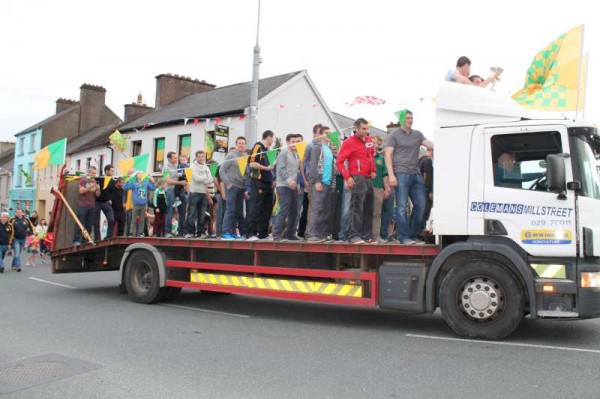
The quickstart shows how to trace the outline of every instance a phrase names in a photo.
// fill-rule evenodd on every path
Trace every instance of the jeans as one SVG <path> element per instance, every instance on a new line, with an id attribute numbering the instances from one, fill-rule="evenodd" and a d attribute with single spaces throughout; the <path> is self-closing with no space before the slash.
<path id="1" fill-rule="evenodd" d="M 350 208 L 348 234 L 348 240 L 359 237 L 365 240 L 369 240 L 373 238 L 372 224 L 373 219 L 374 194 L 371 178 L 360 175 L 351 176 L 355 182 L 350 201 Z"/>
<path id="2" fill-rule="evenodd" d="M 13 240 L 13 256 L 12 267 L 17 268 L 15 269 L 20 269 L 21 265 L 21 253 L 26 243 L 26 239 L 25 238 L 21 239 L 19 239 L 15 237 Z"/>
<path id="3" fill-rule="evenodd" d="M 390 223 L 393 218 L 394 212 L 394 190 L 390 194 L 389 198 L 383 200 L 382 206 L 381 217 L 381 222 L 380 237 L 385 240 L 388 240 L 390 237 L 389 231 Z"/>
<path id="4" fill-rule="evenodd" d="M 329 220 L 331 208 L 330 204 L 328 201 L 331 187 L 322 183 L 323 191 L 316 191 L 315 184 L 311 184 L 311 193 L 309 206 L 308 225 L 305 234 L 308 234 L 308 237 L 321 238 L 326 238 L 329 231 Z"/>
<path id="5" fill-rule="evenodd" d="M 384 197 L 384 189 L 380 188 L 374 188 L 374 197 L 373 220 L 372 224 L 373 230 L 373 238 L 377 240 L 381 238 L 380 232 L 381 230 L 382 212 L 382 208 Z"/>
<path id="6" fill-rule="evenodd" d="M 94 230 L 94 239 L 97 241 L 101 239 L 100 229 L 101 211 L 105 215 L 107 222 L 107 233 L 105 239 L 111 238 L 114 233 L 114 213 L 111 205 L 108 201 L 106 202 L 96 202 L 95 209 L 95 218 L 93 230 Z"/>
<path id="7" fill-rule="evenodd" d="M 133 210 L 131 209 L 125 211 L 125 235 L 127 236 L 132 235 L 131 231 L 130 230 L 130 226 L 133 213 Z"/>
<path id="8" fill-rule="evenodd" d="M 400 172 L 395 173 L 398 184 L 396 188 L 396 213 L 397 237 L 400 242 L 404 240 L 418 238 L 420 234 L 421 230 L 423 215 L 425 204 L 425 187 L 422 175 L 419 173 L 411 174 Z M 413 206 L 412 214 L 409 222 L 406 211 L 409 196 Z"/>
<path id="9" fill-rule="evenodd" d="M 223 221 L 225 212 L 226 202 L 222 197 L 220 193 L 217 193 L 216 196 L 217 203 L 216 220 L 216 236 L 218 237 L 222 236 L 223 226 Z"/>
<path id="10" fill-rule="evenodd" d="M 239 188 L 235 186 L 231 186 L 231 188 L 226 188 L 226 201 L 227 205 L 225 209 L 225 213 L 223 221 L 222 232 L 224 234 L 236 234 L 236 222 L 243 218 L 243 214 L 244 198 L 245 188 Z"/>
<path id="11" fill-rule="evenodd" d="M 276 187 L 279 205 L 279 212 L 276 217 L 273 232 L 273 238 L 277 239 L 282 237 L 284 230 L 286 234 L 285 238 L 292 239 L 295 237 L 295 230 L 294 226 L 297 219 L 297 214 L 298 208 L 297 201 L 298 197 L 296 189 L 294 189 L 287 187 Z"/>
<path id="12" fill-rule="evenodd" d="M 348 238 L 348 231 L 350 208 L 350 203 L 352 195 L 352 191 L 344 188 L 342 196 L 342 204 L 340 226 L 340 230 L 338 236 L 339 240 L 346 241 Z"/>
<path id="13" fill-rule="evenodd" d="M 176 198 L 175 196 L 174 189 L 169 189 L 165 191 L 167 204 L 166 225 L 166 234 L 172 234 L 172 221 L 174 210 L 173 204 L 174 204 Z"/>
<path id="14" fill-rule="evenodd" d="M 0 270 L 4 270 L 4 266 L 3 262 L 5 257 L 6 252 L 8 251 L 10 247 L 9 246 L 4 244 L 0 244 Z"/>
<path id="15" fill-rule="evenodd" d="M 204 227 L 205 213 L 208 208 L 208 201 L 205 193 L 190 193 L 189 198 L 188 209 L 186 223 L 186 230 L 189 234 L 198 235 L 198 236 L 204 234 Z"/>
<path id="16" fill-rule="evenodd" d="M 95 215 L 95 207 L 77 207 L 77 217 L 86 230 L 87 230 L 88 234 L 92 234 L 92 229 L 94 225 Z M 73 241 L 80 242 L 82 233 L 79 227 L 75 225 L 74 230 L 74 236 Z"/>

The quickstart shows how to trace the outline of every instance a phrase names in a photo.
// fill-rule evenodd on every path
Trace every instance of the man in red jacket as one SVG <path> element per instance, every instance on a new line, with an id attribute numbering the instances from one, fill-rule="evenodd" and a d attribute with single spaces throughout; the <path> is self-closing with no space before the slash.
<path id="1" fill-rule="evenodd" d="M 354 123 L 355 134 L 343 142 L 336 161 L 337 167 L 352 193 L 350 205 L 348 240 L 351 244 L 372 243 L 373 239 L 372 226 L 374 195 L 372 180 L 376 175 L 374 159 L 374 148 L 371 139 L 368 135 L 369 131 L 369 123 L 363 118 L 359 118 Z M 345 164 L 346 159 L 348 164 L 347 169 Z"/>

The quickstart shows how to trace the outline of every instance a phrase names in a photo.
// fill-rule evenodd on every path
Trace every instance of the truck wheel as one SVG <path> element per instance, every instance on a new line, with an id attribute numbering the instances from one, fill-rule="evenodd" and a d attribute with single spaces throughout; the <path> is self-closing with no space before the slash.
<path id="1" fill-rule="evenodd" d="M 134 302 L 148 304 L 156 302 L 165 297 L 167 287 L 159 287 L 159 277 L 158 266 L 154 257 L 149 251 L 135 251 L 127 260 L 125 276 L 125 284 L 129 298 Z"/>
<path id="2" fill-rule="evenodd" d="M 473 260 L 453 268 L 445 277 L 440 288 L 440 301 L 443 317 L 451 329 L 461 336 L 494 340 L 502 339 L 515 330 L 523 317 L 524 309 L 524 295 L 519 281 L 512 273 L 502 266 L 494 262 L 486 260 Z"/>

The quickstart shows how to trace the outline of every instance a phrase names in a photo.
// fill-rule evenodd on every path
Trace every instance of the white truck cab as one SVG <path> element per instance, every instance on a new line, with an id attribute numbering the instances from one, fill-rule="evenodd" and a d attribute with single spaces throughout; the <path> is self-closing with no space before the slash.
<path id="1" fill-rule="evenodd" d="M 449 254 L 463 253 L 463 261 L 476 267 L 456 283 L 455 298 L 428 298 L 428 306 L 438 302 L 444 311 L 444 300 L 460 304 L 455 315 L 460 323 L 470 320 L 474 326 L 493 322 L 500 312 L 511 311 L 494 299 L 509 294 L 493 287 L 506 285 L 483 272 L 494 267 L 508 272 L 524 289 L 525 307 L 532 317 L 580 318 L 597 317 L 600 313 L 600 185 L 596 165 L 600 150 L 600 139 L 596 127 L 588 121 L 560 119 L 548 120 L 532 119 L 528 112 L 511 99 L 489 90 L 453 83 L 442 83 L 436 101 L 435 149 L 434 162 L 434 234 L 439 237 L 443 251 L 434 263 L 453 272 L 462 269 L 447 265 Z M 466 335 L 478 336 L 475 330 L 461 332 Z M 441 284 L 440 276 L 434 280 Z"/>

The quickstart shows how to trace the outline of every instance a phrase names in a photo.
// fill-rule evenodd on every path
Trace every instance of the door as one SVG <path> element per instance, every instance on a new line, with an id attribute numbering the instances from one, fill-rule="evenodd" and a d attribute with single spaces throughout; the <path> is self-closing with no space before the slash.
<path id="1" fill-rule="evenodd" d="M 487 128 L 484 133 L 485 141 L 484 188 L 481 200 L 471 202 L 471 211 L 482 215 L 484 234 L 507 236 L 528 253 L 535 256 L 576 256 L 575 194 L 570 189 L 562 196 L 548 191 L 546 183 L 546 157 L 550 154 L 567 153 L 569 148 L 567 128 L 559 125 L 546 126 L 520 126 L 516 128 Z M 572 182 L 572 170 L 569 160 L 565 158 L 566 180 Z"/>

